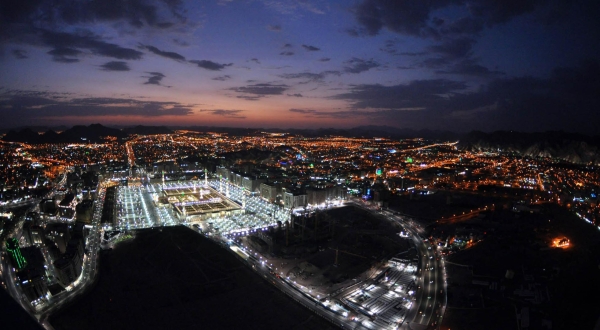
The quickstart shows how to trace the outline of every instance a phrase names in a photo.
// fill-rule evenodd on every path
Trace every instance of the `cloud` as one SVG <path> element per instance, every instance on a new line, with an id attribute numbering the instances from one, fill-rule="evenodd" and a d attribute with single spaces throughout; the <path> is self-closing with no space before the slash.
<path id="1" fill-rule="evenodd" d="M 310 51 L 320 51 L 320 48 L 314 46 L 308 45 L 303 44 L 302 46 L 305 50 Z"/>
<path id="2" fill-rule="evenodd" d="M 75 63 L 80 61 L 72 56 L 77 56 L 83 52 L 76 49 L 67 47 L 60 47 L 51 50 L 46 53 L 52 55 L 53 61 L 61 63 Z"/>
<path id="3" fill-rule="evenodd" d="M 327 62 L 331 60 L 330 58 L 326 57 L 319 59 L 320 62 Z"/>
<path id="4" fill-rule="evenodd" d="M 597 110 L 600 105 L 600 63 L 596 60 L 590 60 L 575 68 L 556 68 L 548 79 L 528 77 L 496 78 L 487 85 L 472 91 L 464 82 L 443 79 L 417 80 L 406 84 L 387 86 L 376 84 L 366 84 L 353 86 L 346 92 L 335 95 L 331 98 L 348 101 L 352 111 L 356 110 L 368 112 L 367 118 L 371 123 L 386 124 L 400 127 L 433 128 L 437 129 L 451 127 L 455 130 L 462 131 L 476 129 L 489 131 L 503 129 L 530 131 L 563 130 L 592 134 L 600 133 L 596 123 L 600 122 L 600 114 Z"/>
<path id="5" fill-rule="evenodd" d="M 232 78 L 230 77 L 232 76 L 226 75 L 222 75 L 224 76 L 220 76 L 212 78 L 212 80 L 221 81 L 226 81 Z"/>
<path id="6" fill-rule="evenodd" d="M 260 99 L 262 97 L 260 96 L 256 96 L 242 95 L 238 95 L 237 98 L 242 99 L 249 101 L 256 101 Z"/>
<path id="7" fill-rule="evenodd" d="M 380 48 L 380 51 L 387 53 L 391 55 L 400 56 L 422 56 L 428 54 L 425 52 L 403 52 L 398 49 L 398 40 L 394 39 L 395 40 L 387 40 L 384 42 L 384 46 Z"/>
<path id="8" fill-rule="evenodd" d="M 120 61 L 111 61 L 99 66 L 105 71 L 130 71 L 130 69 L 126 62 Z"/>
<path id="9" fill-rule="evenodd" d="M 282 30 L 281 26 L 279 25 L 269 25 L 268 24 L 267 29 L 271 31 L 278 32 Z"/>
<path id="10" fill-rule="evenodd" d="M 435 53 L 440 55 L 444 58 L 454 60 L 452 59 L 466 58 L 472 54 L 472 47 L 476 42 L 474 39 L 465 37 L 466 38 L 460 38 L 448 40 L 440 44 L 429 46 L 428 49 L 430 52 Z"/>
<path id="11" fill-rule="evenodd" d="M 144 76 L 142 77 L 149 79 L 143 84 L 148 84 L 161 85 L 161 82 L 164 77 L 165 79 L 165 75 L 159 72 L 146 72 L 151 75 L 149 76 Z"/>
<path id="12" fill-rule="evenodd" d="M 260 65 L 262 63 L 256 58 L 250 58 L 252 59 L 248 60 L 248 62 L 253 62 Z"/>
<path id="13" fill-rule="evenodd" d="M 480 77 L 484 77 L 488 78 L 502 76 L 504 72 L 490 69 L 484 66 L 479 63 L 480 58 L 474 58 L 472 49 L 476 42 L 475 40 L 469 37 L 461 37 L 457 38 L 447 39 L 445 41 L 427 47 L 427 52 L 403 54 L 401 55 L 416 56 L 422 57 L 428 54 L 436 57 L 427 57 L 416 62 L 413 66 L 425 68 L 434 69 L 436 74 L 454 74 L 463 76 Z"/>
<path id="14" fill-rule="evenodd" d="M 353 8 L 354 16 L 358 26 L 347 30 L 350 35 L 359 36 L 373 36 L 379 34 L 383 28 L 399 34 L 421 37 L 438 37 L 445 34 L 471 34 L 480 32 L 485 25 L 490 26 L 507 22 L 515 17 L 532 12 L 536 9 L 543 6 L 560 7 L 559 3 L 546 0 L 512 1 L 483 0 L 479 1 L 461 0 L 435 0 L 431 1 L 411 0 L 396 1 L 384 0 L 363 0 Z M 431 13 L 439 9 L 451 7 L 453 6 L 468 8 L 469 16 L 447 25 L 444 20 L 437 17 L 431 17 Z"/>
<path id="15" fill-rule="evenodd" d="M 70 51 L 76 53 L 76 55 L 81 53 L 80 49 L 84 49 L 89 51 L 93 54 L 103 56 L 124 60 L 136 60 L 141 59 L 143 53 L 133 49 L 125 48 L 115 44 L 104 42 L 97 36 L 90 34 L 84 34 L 80 35 L 61 32 L 54 32 L 45 30 L 42 34 L 42 39 L 45 44 L 55 48 L 50 52 L 56 52 L 62 53 L 58 55 L 51 53 L 50 54 L 54 56 L 63 56 L 68 55 L 60 52 Z"/>
<path id="16" fill-rule="evenodd" d="M 288 79 L 301 79 L 306 80 L 301 83 L 319 82 L 326 78 L 326 77 L 332 75 L 339 76 L 342 74 L 338 71 L 329 70 L 318 73 L 305 72 L 297 73 L 292 73 L 282 74 L 277 77 Z"/>
<path id="17" fill-rule="evenodd" d="M 298 93 L 294 93 L 296 94 L 287 94 L 287 96 L 294 97 L 303 97 L 303 95 Z"/>
<path id="18" fill-rule="evenodd" d="M 304 114 L 313 114 L 317 112 L 316 110 L 308 109 L 299 109 L 293 108 L 288 110 L 291 112 L 292 112 Z"/>
<path id="19" fill-rule="evenodd" d="M 500 4 L 493 0 L 484 0 L 482 1 L 470 3 L 469 9 L 472 14 L 485 20 L 488 25 L 492 25 L 506 22 L 517 16 L 524 14 L 533 12 L 537 6 L 546 5 L 550 2 L 546 0 L 512 1 L 503 2 Z"/>
<path id="20" fill-rule="evenodd" d="M 390 86 L 385 86 L 378 84 L 364 84 L 352 86 L 348 92 L 333 96 L 334 99 L 345 100 L 351 103 L 353 108 L 372 108 L 395 109 L 427 107 L 446 99 L 450 95 L 460 91 L 464 91 L 467 87 L 466 83 L 442 79 L 435 79 L 433 80 L 419 80 L 411 81 L 410 83 Z"/>
<path id="21" fill-rule="evenodd" d="M 343 30 L 343 32 L 344 32 L 350 36 L 353 37 L 359 37 L 366 33 L 364 33 L 362 30 L 363 29 L 351 28 L 348 28 Z"/>
<path id="22" fill-rule="evenodd" d="M 352 118 L 363 117 L 367 118 L 378 111 L 347 110 L 337 111 L 323 111 L 311 109 L 304 109 L 292 108 L 287 111 L 303 115 L 306 117 L 333 118 L 342 119 Z"/>
<path id="23" fill-rule="evenodd" d="M 473 59 L 466 59 L 452 66 L 446 70 L 437 70 L 436 73 L 441 74 L 453 74 L 465 76 L 490 77 L 504 75 L 505 73 L 501 71 L 492 70 L 479 64 Z"/>
<path id="24" fill-rule="evenodd" d="M 178 38 L 174 38 L 173 41 L 176 44 L 183 47 L 188 47 L 190 44 L 187 42 Z"/>
<path id="25" fill-rule="evenodd" d="M 447 25 L 443 25 L 441 28 L 441 32 L 444 34 L 453 35 L 474 35 L 480 33 L 484 28 L 484 22 L 482 19 L 469 17 L 463 17 L 458 19 Z"/>
<path id="26" fill-rule="evenodd" d="M 347 64 L 344 68 L 344 72 L 357 74 L 380 66 L 380 64 L 371 59 L 372 60 L 365 60 L 358 58 L 355 57 L 351 59 L 343 63 Z"/>
<path id="27" fill-rule="evenodd" d="M 425 27 L 428 19 L 431 8 L 431 1 L 427 2 L 418 0 L 394 1 L 379 0 L 364 0 L 356 6 L 354 10 L 355 18 L 361 29 L 358 33 L 372 36 L 376 35 L 385 27 L 393 32 L 410 35 L 420 35 L 421 30 Z"/>
<path id="28" fill-rule="evenodd" d="M 62 63 L 76 63 L 80 61 L 79 59 L 75 58 L 69 58 L 62 56 L 53 56 L 52 60 L 55 62 Z"/>
<path id="29" fill-rule="evenodd" d="M 17 49 L 13 49 L 11 53 L 12 53 L 15 58 L 20 59 L 26 59 L 28 58 L 27 53 L 25 50 Z"/>
<path id="30" fill-rule="evenodd" d="M 283 51 L 285 52 L 281 52 L 280 55 L 286 56 L 290 56 L 294 55 L 294 52 L 288 51 Z"/>
<path id="31" fill-rule="evenodd" d="M 4 1 L 0 7 L 0 22 L 17 25 L 46 26 L 73 25 L 97 22 L 112 22 L 123 21 L 136 28 L 147 26 L 163 29 L 174 25 L 168 21 L 185 22 L 184 11 L 181 0 L 160 0 L 156 1 L 140 0 L 131 1 L 109 0 L 81 1 L 59 0 L 30 0 L 17 3 L 13 1 Z"/>
<path id="32" fill-rule="evenodd" d="M 61 47 L 50 50 L 46 53 L 48 54 L 59 57 L 68 56 L 77 56 L 82 53 L 82 52 L 76 49 L 67 47 Z"/>
<path id="33" fill-rule="evenodd" d="M 186 60 L 185 57 L 177 53 L 173 52 L 159 50 L 159 49 L 153 46 L 147 45 L 141 45 L 142 48 L 147 50 L 157 55 L 167 58 L 182 62 Z"/>
<path id="34" fill-rule="evenodd" d="M 188 62 L 190 62 L 195 64 L 199 67 L 208 70 L 215 71 L 219 71 L 223 69 L 232 65 L 233 65 L 233 63 L 223 64 L 218 63 L 208 60 L 192 60 Z"/>
<path id="35" fill-rule="evenodd" d="M 263 97 L 273 95 L 282 95 L 290 86 L 283 84 L 260 83 L 239 87 L 230 88 L 230 90 L 243 94 L 235 97 L 247 100 L 257 100 Z"/>
<path id="36" fill-rule="evenodd" d="M 203 110 L 198 110 L 198 112 L 207 112 L 213 115 L 218 116 L 235 119 L 243 119 L 247 117 L 240 114 L 244 112 L 244 110 L 237 110 L 217 109 L 208 110 L 206 109 L 201 109 Z"/>
<path id="37" fill-rule="evenodd" d="M 288 43 L 287 43 L 283 45 L 282 48 L 287 49 L 292 48 L 293 46 L 292 44 Z"/>
<path id="38" fill-rule="evenodd" d="M 175 25 L 173 24 L 175 23 L 169 22 L 160 22 L 162 23 L 158 23 L 155 25 L 159 28 L 163 29 L 167 29 Z"/>
<path id="39" fill-rule="evenodd" d="M 51 118 L 72 117 L 90 117 L 117 116 L 121 117 L 132 116 L 152 117 L 173 116 L 185 116 L 193 114 L 192 106 L 174 102 L 141 101 L 136 99 L 116 98 L 75 98 L 67 97 L 63 94 L 40 91 L 8 91 L 0 95 L 0 117 L 7 118 L 14 117 L 14 113 L 19 113 L 19 118 L 24 123 Z"/>
<path id="40" fill-rule="evenodd" d="M 288 15 L 297 14 L 301 12 L 307 11 L 316 14 L 322 14 L 326 13 L 321 9 L 320 9 L 310 2 L 305 0 L 293 1 L 283 0 L 262 0 L 265 6 L 270 8 L 276 11 L 281 14 Z"/>

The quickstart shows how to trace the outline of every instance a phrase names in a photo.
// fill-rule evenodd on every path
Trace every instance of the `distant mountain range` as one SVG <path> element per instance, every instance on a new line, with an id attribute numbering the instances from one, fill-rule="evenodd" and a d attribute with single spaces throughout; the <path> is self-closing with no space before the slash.
<path id="1" fill-rule="evenodd" d="M 536 133 L 528 133 L 509 131 L 499 131 L 488 133 L 478 131 L 474 131 L 463 136 L 460 140 L 459 148 L 472 151 L 513 152 L 519 155 L 530 157 L 549 157 L 562 159 L 568 162 L 586 164 L 591 163 L 596 164 L 600 164 L 600 136 L 589 136 L 581 134 L 563 132 L 561 131 L 552 131 Z"/>
<path id="2" fill-rule="evenodd" d="M 283 132 L 310 137 L 335 136 L 372 138 L 377 137 L 384 137 L 398 139 L 412 138 L 417 137 L 436 140 L 458 140 L 462 134 L 447 131 L 402 129 L 386 126 L 363 126 L 346 129 L 326 128 L 312 129 L 240 128 L 204 126 L 180 126 L 168 128 L 164 126 L 141 126 L 114 128 L 104 126 L 100 124 L 93 124 L 89 126 L 57 127 L 47 127 L 35 126 L 9 130 L 2 140 L 11 142 L 44 143 L 77 143 L 82 141 L 101 142 L 103 137 L 112 136 L 119 138 L 124 138 L 131 134 L 147 135 L 172 133 L 176 130 L 186 130 L 204 132 L 226 133 L 230 135 L 239 136 L 251 135 L 261 132 Z"/>
<path id="3" fill-rule="evenodd" d="M 419 130 L 403 129 L 387 126 L 362 126 L 345 129 L 329 128 L 303 129 L 259 128 L 239 128 L 225 127 L 203 126 L 197 126 L 187 127 L 180 126 L 176 127 L 169 127 L 175 130 L 179 129 L 203 132 L 208 132 L 225 133 L 236 136 L 241 136 L 255 134 L 260 132 L 281 133 L 285 133 L 301 135 L 307 137 L 339 136 L 348 137 L 363 137 L 367 138 L 382 137 L 398 139 L 402 139 L 418 137 L 427 139 L 442 140 L 458 140 L 463 134 L 448 131 L 428 130 Z"/>
<path id="4" fill-rule="evenodd" d="M 11 130 L 3 137 L 2 141 L 15 142 L 21 142 L 33 144 L 50 143 L 66 143 L 101 142 L 106 141 L 106 137 L 114 137 L 118 139 L 126 138 L 132 134 L 148 135 L 153 134 L 164 134 L 173 133 L 173 131 L 165 127 L 157 126 L 138 126 L 121 129 L 107 127 L 100 124 L 93 124 L 89 126 L 77 125 L 58 133 L 50 129 L 41 134 L 33 128 L 25 128 L 18 131 Z"/>
<path id="5" fill-rule="evenodd" d="M 88 126 L 74 126 L 70 128 L 65 128 L 59 133 L 52 129 L 37 127 L 29 127 L 18 130 L 11 130 L 3 137 L 3 141 L 18 142 L 24 142 L 33 144 L 46 143 L 64 143 L 103 142 L 107 136 L 123 139 L 133 134 L 146 135 L 173 133 L 176 129 L 182 129 L 201 132 L 215 132 L 238 136 L 252 135 L 261 132 L 283 132 L 309 137 L 336 136 L 372 138 L 377 137 L 384 137 L 398 139 L 413 138 L 417 137 L 434 140 L 449 141 L 460 140 L 459 147 L 466 150 L 477 151 L 496 151 L 513 152 L 519 155 L 530 157 L 552 157 L 575 163 L 587 163 L 600 164 L 600 136 L 589 136 L 581 134 L 558 131 L 554 131 L 535 133 L 528 133 L 508 131 L 498 131 L 490 133 L 475 131 L 466 134 L 435 130 L 420 130 L 402 129 L 386 126 L 363 126 L 347 129 L 324 128 L 314 129 L 280 129 L 236 128 L 203 126 L 181 127 L 149 126 L 138 125 L 133 127 L 115 128 L 107 127 L 100 124 L 93 124 Z M 46 129 L 44 133 L 39 133 L 42 129 Z"/>

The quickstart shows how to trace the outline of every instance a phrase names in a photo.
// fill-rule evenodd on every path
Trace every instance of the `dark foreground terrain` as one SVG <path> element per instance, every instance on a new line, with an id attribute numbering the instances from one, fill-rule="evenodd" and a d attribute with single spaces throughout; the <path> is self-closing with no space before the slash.
<path id="1" fill-rule="evenodd" d="M 315 315 L 272 286 L 247 267 L 230 252 L 185 227 L 171 227 L 162 229 L 150 229 L 138 231 L 134 240 L 121 243 L 113 250 L 105 251 L 100 258 L 100 273 L 95 287 L 76 302 L 50 318 L 50 322 L 56 330 L 65 329 L 286 329 L 336 329 L 333 325 Z"/>

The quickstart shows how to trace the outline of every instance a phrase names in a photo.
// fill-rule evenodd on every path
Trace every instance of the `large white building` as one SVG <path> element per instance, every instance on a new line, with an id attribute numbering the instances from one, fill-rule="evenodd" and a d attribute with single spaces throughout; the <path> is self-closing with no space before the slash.
<path id="1" fill-rule="evenodd" d="M 289 209 L 293 209 L 295 208 L 307 206 L 307 195 L 303 193 L 287 191 L 283 193 L 284 201 L 284 208 Z"/>

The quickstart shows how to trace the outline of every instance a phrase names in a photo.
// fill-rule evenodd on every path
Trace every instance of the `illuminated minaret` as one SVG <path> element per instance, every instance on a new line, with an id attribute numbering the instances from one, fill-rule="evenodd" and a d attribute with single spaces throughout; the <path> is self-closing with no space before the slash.
<path id="1" fill-rule="evenodd" d="M 242 208 L 245 209 L 246 200 L 246 196 L 244 192 L 242 195 Z"/>
<path id="2" fill-rule="evenodd" d="M 204 199 L 203 198 L 203 191 L 201 187 L 200 189 L 200 193 L 199 191 L 200 195 L 200 200 Z"/>
<path id="3" fill-rule="evenodd" d="M 205 174 L 204 172 L 204 186 L 206 186 L 207 188 L 208 184 L 207 179 L 207 175 L 206 168 L 204 170 Z"/>
<path id="4" fill-rule="evenodd" d="M 196 184 L 194 181 L 193 186 L 193 193 L 196 193 Z"/>
<path id="5" fill-rule="evenodd" d="M 226 184 L 226 195 L 229 199 L 230 196 L 229 191 L 229 184 Z"/>
<path id="6" fill-rule="evenodd" d="M 162 180 L 163 190 L 165 187 L 165 180 L 164 171 L 162 171 Z"/>
<path id="7" fill-rule="evenodd" d="M 222 194 L 223 190 L 223 180 L 221 175 L 219 175 L 219 192 L 221 192 Z"/>

